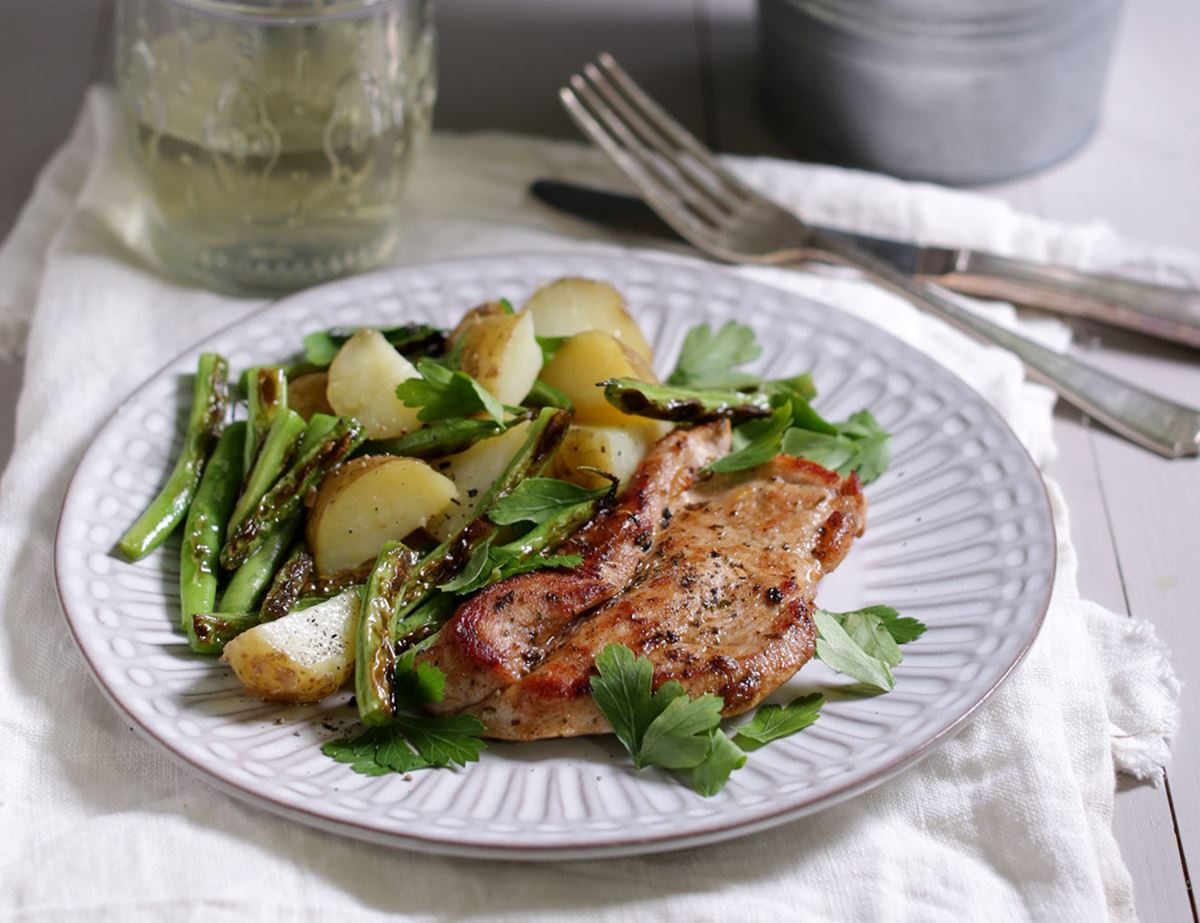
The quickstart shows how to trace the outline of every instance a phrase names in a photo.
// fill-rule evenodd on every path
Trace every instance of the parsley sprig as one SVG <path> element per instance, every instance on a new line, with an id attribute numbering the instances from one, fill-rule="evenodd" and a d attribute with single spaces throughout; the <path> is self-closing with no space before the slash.
<path id="1" fill-rule="evenodd" d="M 396 388 L 396 395 L 405 406 L 419 408 L 418 419 L 424 422 L 466 417 L 482 412 L 498 424 L 503 422 L 504 406 L 474 378 L 461 370 L 452 370 L 441 362 L 429 359 L 420 359 L 415 366 L 420 376 L 401 382 Z"/>
<path id="2" fill-rule="evenodd" d="M 397 714 L 387 725 L 370 728 L 354 737 L 328 741 L 322 747 L 322 753 L 339 762 L 348 763 L 353 770 L 365 775 L 377 776 L 391 772 L 404 773 L 427 768 L 442 768 L 477 761 L 486 745 L 480 736 L 485 726 L 472 715 L 433 716 L 418 714 Z M 412 650 L 397 663 L 396 703 L 399 708 L 412 708 L 441 700 L 446 678 L 437 667 L 424 663 L 414 666 Z"/>
<path id="3" fill-rule="evenodd" d="M 781 454 L 806 458 L 844 475 L 856 470 L 864 483 L 869 483 L 885 472 L 890 458 L 888 434 L 868 410 L 861 410 L 839 424 L 826 420 L 810 403 L 816 394 L 811 377 L 806 374 L 778 380 L 764 380 L 735 368 L 758 357 L 761 352 L 751 328 L 731 320 L 714 332 L 707 324 L 694 327 L 687 333 L 678 361 L 665 386 L 643 386 L 646 402 L 699 408 L 710 413 L 723 404 L 736 409 L 739 391 L 747 405 L 758 402 L 758 417 L 735 426 L 733 452 L 708 467 L 713 472 L 732 472 L 755 467 Z M 762 417 L 764 399 L 769 401 L 771 416 Z M 625 407 L 626 412 L 637 412 L 636 408 Z M 724 413 L 737 421 L 736 413 Z M 631 396 L 621 395 L 627 404 Z"/>
<path id="4" fill-rule="evenodd" d="M 632 650 L 618 643 L 608 644 L 594 660 L 598 674 L 591 681 L 594 700 L 633 759 L 636 770 L 652 765 L 674 771 L 699 794 L 711 797 L 723 788 L 731 774 L 746 763 L 746 751 L 800 731 L 815 721 L 824 697 L 805 696 L 786 706 L 765 705 L 751 721 L 737 728 L 738 736 L 733 739 L 720 728 L 723 698 L 709 693 L 690 699 L 680 682 L 671 679 L 653 690 L 653 666 L 648 659 L 635 656 Z"/>
<path id="5" fill-rule="evenodd" d="M 797 698 L 786 706 L 770 703 L 760 707 L 751 720 L 734 728 L 737 733 L 734 741 L 743 751 L 750 752 L 758 749 L 770 742 L 792 735 L 816 722 L 826 697 L 820 693 L 812 693 Z"/>
<path id="6" fill-rule="evenodd" d="M 871 688 L 887 692 L 896 684 L 891 670 L 901 662 L 902 656 L 899 645 L 915 640 L 925 633 L 926 626 L 916 619 L 900 616 L 895 609 L 885 606 L 874 606 L 842 613 L 816 609 L 812 617 L 817 628 L 816 656 L 833 669 Z"/>
<path id="7" fill-rule="evenodd" d="M 786 705 L 768 704 L 761 706 L 750 720 L 733 728 L 733 738 L 719 727 L 724 700 L 708 692 L 692 700 L 678 681 L 669 680 L 653 690 L 653 664 L 623 645 L 610 642 L 595 659 L 597 674 L 591 681 L 593 699 L 632 758 L 636 770 L 652 765 L 674 771 L 698 793 L 707 797 L 720 791 L 732 773 L 746 764 L 746 754 L 809 727 L 817 720 L 826 698 L 820 692 L 801 696 Z M 842 613 L 816 609 L 813 617 L 818 629 L 816 655 L 829 666 L 870 687 L 886 691 L 895 686 L 891 670 L 902 661 L 898 645 L 920 638 L 926 627 L 915 619 L 902 617 L 891 607 L 876 606 Z"/>
<path id="8" fill-rule="evenodd" d="M 692 327 L 686 335 L 676 367 L 667 379 L 667 384 L 695 388 L 739 388 L 757 383 L 758 377 L 746 372 L 735 371 L 735 367 L 751 362 L 759 357 L 761 351 L 752 328 L 731 320 L 714 332 L 706 323 Z"/>
<path id="9" fill-rule="evenodd" d="M 614 487 L 591 489 L 553 478 L 533 477 L 523 481 L 512 491 L 489 506 L 487 515 L 496 525 L 509 526 L 528 523 L 534 527 L 506 545 L 494 545 L 490 538 L 477 548 L 457 575 L 439 587 L 443 591 L 465 595 L 512 576 L 546 568 L 573 568 L 583 563 L 580 554 L 551 554 L 541 549 L 554 546 L 592 516 L 599 500 L 613 493 Z"/>
<path id="10" fill-rule="evenodd" d="M 696 790 L 706 795 L 714 794 L 722 788 L 731 773 L 745 764 L 745 756 L 719 727 L 724 700 L 710 692 L 691 700 L 679 682 L 671 679 L 652 692 L 653 668 L 649 660 L 635 656 L 632 650 L 618 643 L 610 643 L 596 657 L 595 664 L 598 674 L 591 681 L 594 700 L 613 728 L 615 734 L 631 755 L 637 770 L 651 765 L 683 772 Z"/>

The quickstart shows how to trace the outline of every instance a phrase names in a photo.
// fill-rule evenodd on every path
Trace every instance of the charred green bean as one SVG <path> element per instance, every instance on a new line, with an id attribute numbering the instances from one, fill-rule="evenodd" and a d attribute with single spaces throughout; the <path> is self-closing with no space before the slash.
<path id="1" fill-rule="evenodd" d="M 228 366 L 225 358 L 213 353 L 204 353 L 199 358 L 193 391 L 193 398 L 181 453 L 167 482 L 149 506 L 118 542 L 118 547 L 130 560 L 138 560 L 160 545 L 183 519 L 198 487 L 206 461 L 223 426 L 227 404 L 227 384 Z"/>

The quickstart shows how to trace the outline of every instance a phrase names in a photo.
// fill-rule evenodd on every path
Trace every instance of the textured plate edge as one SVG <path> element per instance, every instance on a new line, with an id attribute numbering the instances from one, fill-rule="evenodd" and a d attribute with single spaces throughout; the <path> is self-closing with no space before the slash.
<path id="1" fill-rule="evenodd" d="M 69 612 L 61 578 L 64 519 L 77 485 L 78 474 L 95 450 L 102 433 L 118 421 L 120 406 L 139 394 L 187 354 L 282 303 L 338 287 L 350 280 L 361 283 L 423 268 L 509 260 L 593 258 L 624 259 L 705 272 L 721 272 L 721 265 L 675 254 L 649 254 L 618 247 L 577 247 L 555 250 L 503 252 L 454 257 L 402 264 L 329 282 L 271 301 L 207 334 L 173 355 L 123 398 L 113 416 L 95 431 L 73 470 L 57 517 L 54 539 L 54 582 L 59 605 L 73 640 L 93 678 L 105 696 L 143 738 L 161 747 L 174 762 L 199 775 L 209 786 L 272 813 L 329 832 L 376 844 L 434 854 L 503 861 L 568 861 L 662 853 L 713 844 L 766 830 L 837 805 L 894 777 L 922 760 L 971 721 L 1022 661 L 1041 632 L 1050 605 L 1057 568 L 1057 530 L 1045 478 L 1025 446 L 999 412 L 968 383 L 946 366 L 866 319 L 847 314 L 838 307 L 758 280 L 736 277 L 742 284 L 770 289 L 785 296 L 808 301 L 862 323 L 907 351 L 915 352 L 979 398 L 981 405 L 1012 441 L 1036 477 L 1049 537 L 1049 578 L 1033 632 L 997 678 L 963 714 L 911 752 L 859 779 L 812 801 L 742 822 L 720 823 L 688 834 L 661 834 L 610 841 L 598 846 L 563 844 L 523 847 L 519 844 L 485 845 L 448 836 L 424 837 L 410 833 L 381 831 L 345 818 L 334 819 L 300 808 L 215 775 L 193 762 L 147 726 L 113 693 L 82 642 Z"/>

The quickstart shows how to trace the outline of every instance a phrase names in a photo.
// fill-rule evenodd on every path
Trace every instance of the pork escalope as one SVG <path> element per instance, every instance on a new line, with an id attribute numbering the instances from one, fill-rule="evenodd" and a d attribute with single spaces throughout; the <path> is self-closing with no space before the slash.
<path id="1" fill-rule="evenodd" d="M 865 501 L 855 474 L 845 479 L 811 462 L 782 456 L 747 472 L 697 479 L 698 469 L 728 450 L 728 425 L 717 424 L 669 434 L 643 461 L 620 504 L 585 527 L 571 543 L 585 559 L 582 567 L 570 572 L 535 572 L 497 584 L 462 605 L 429 655 L 448 675 L 443 710 L 472 712 L 484 722 L 486 737 L 521 740 L 608 732 L 610 727 L 589 695 L 595 657 L 607 643 L 621 642 L 654 664 L 654 685 L 677 679 L 692 697 L 708 691 L 724 697 L 726 716 L 751 709 L 811 659 L 816 639 L 811 614 L 817 582 L 839 564 L 865 525 Z"/>
<path id="2" fill-rule="evenodd" d="M 458 712 L 522 678 L 551 651 L 555 640 L 577 617 L 617 595 L 633 581 L 637 567 L 652 550 L 669 519 L 670 504 L 693 484 L 700 469 L 728 452 L 731 438 L 727 421 L 676 431 L 662 438 L 637 468 L 617 505 L 600 511 L 559 552 L 581 554 L 582 564 L 569 571 L 546 570 L 520 575 L 485 588 L 462 604 L 431 647 L 417 658 L 437 666 L 447 676 L 443 699 L 429 708 L 438 713 Z"/>

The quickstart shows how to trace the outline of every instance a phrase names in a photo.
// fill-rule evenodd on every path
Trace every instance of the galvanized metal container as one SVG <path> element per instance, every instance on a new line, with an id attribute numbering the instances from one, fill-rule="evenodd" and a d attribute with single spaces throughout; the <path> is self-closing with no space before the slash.
<path id="1" fill-rule="evenodd" d="M 807 155 L 913 178 L 953 184 L 974 184 L 1010 178 L 1054 163 L 1084 143 L 1095 127 L 1121 5 L 1120 0 L 758 0 L 762 78 L 766 107 L 781 136 Z"/>

